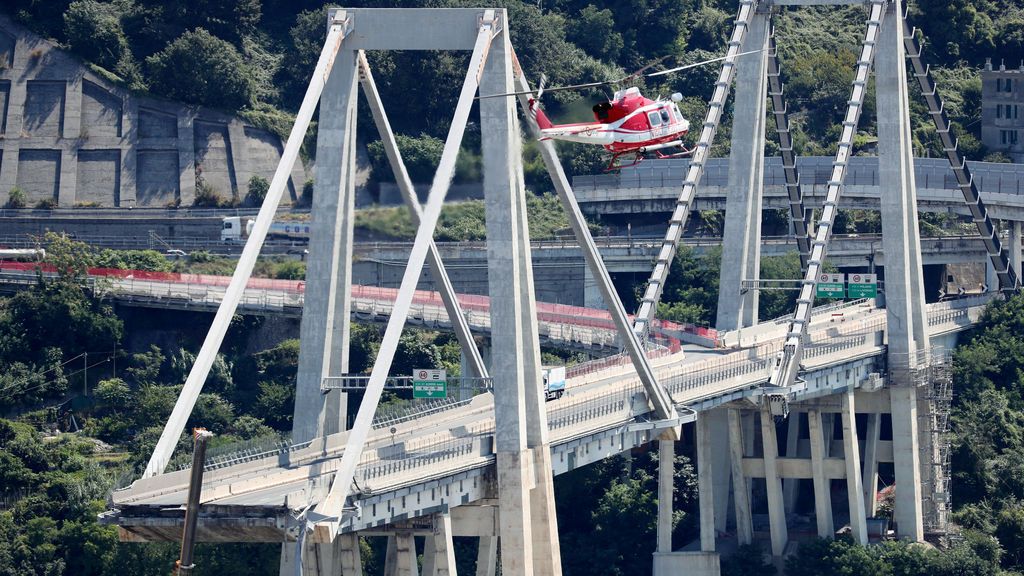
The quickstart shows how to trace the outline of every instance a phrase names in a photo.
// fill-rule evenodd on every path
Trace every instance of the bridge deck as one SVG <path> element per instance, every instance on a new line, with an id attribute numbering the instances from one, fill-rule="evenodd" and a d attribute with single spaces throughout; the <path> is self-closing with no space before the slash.
<path id="1" fill-rule="evenodd" d="M 360 511 L 345 524 L 345 530 L 360 530 L 493 496 L 493 414 L 491 394 L 483 394 L 461 404 L 389 427 L 377 427 L 371 435 L 357 473 L 354 503 Z M 206 472 L 199 539 L 213 541 L 280 541 L 289 537 L 295 514 L 324 496 L 345 443 L 345 432 L 236 465 Z M 575 368 L 568 379 L 566 397 L 547 405 L 555 474 L 561 473 L 648 442 L 656 437 L 647 402 L 633 368 L 625 358 L 612 358 Z M 651 364 L 678 404 L 697 410 L 753 394 L 767 379 L 773 356 L 781 348 L 785 323 L 766 323 L 747 330 L 747 334 L 728 334 L 724 339 L 735 347 L 727 350 L 705 350 L 698 354 L 656 353 Z M 884 351 L 885 312 L 864 303 L 828 314 L 816 316 L 803 366 L 808 373 L 858 365 L 865 371 L 875 366 L 875 358 Z M 175 540 L 179 535 L 188 480 L 188 469 L 134 482 L 131 487 L 115 492 L 103 521 L 121 526 L 124 539 Z M 980 315 L 985 297 L 930 306 L 929 321 L 933 334 L 955 332 L 973 324 Z M 793 399 L 827 393 L 804 382 L 787 391 Z"/>

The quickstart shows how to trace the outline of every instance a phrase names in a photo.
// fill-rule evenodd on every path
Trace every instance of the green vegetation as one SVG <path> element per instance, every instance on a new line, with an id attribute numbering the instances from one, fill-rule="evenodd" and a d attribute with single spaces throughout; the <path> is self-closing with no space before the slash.
<path id="1" fill-rule="evenodd" d="M 25 192 L 15 185 L 9 192 L 7 201 L 4 207 L 12 209 L 21 209 L 26 207 L 27 203 L 27 198 Z"/>
<path id="2" fill-rule="evenodd" d="M 249 188 L 246 198 L 246 203 L 251 206 L 261 206 L 269 190 L 270 184 L 265 178 L 254 174 L 250 179 L 248 184 Z"/>

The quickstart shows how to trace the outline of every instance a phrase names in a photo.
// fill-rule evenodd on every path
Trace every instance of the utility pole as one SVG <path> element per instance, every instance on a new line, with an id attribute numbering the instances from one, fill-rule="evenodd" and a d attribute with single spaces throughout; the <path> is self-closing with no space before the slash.
<path id="1" fill-rule="evenodd" d="M 88 397 L 88 372 L 87 374 L 88 366 L 88 352 L 84 352 L 83 355 L 84 360 L 83 369 L 83 392 L 84 396 Z"/>
<path id="2" fill-rule="evenodd" d="M 194 448 L 193 459 L 181 549 L 179 560 L 175 564 L 174 576 L 185 576 L 192 573 L 194 567 L 193 560 L 193 553 L 200 501 L 206 451 L 208 441 L 214 434 L 202 428 L 195 428 L 194 433 Z"/>

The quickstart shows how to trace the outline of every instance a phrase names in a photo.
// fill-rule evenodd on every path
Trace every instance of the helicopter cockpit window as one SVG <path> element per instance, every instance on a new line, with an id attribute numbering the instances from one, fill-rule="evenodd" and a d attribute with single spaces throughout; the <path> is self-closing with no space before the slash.
<path id="1" fill-rule="evenodd" d="M 671 108 L 676 121 L 682 121 L 683 117 L 681 113 L 676 105 L 672 105 Z"/>
<path id="2" fill-rule="evenodd" d="M 608 102 L 605 102 L 594 105 L 592 109 L 594 113 L 596 118 L 600 121 L 607 120 L 609 115 L 609 111 L 613 106 Z"/>
<path id="3" fill-rule="evenodd" d="M 660 115 L 662 120 L 666 124 L 670 122 L 670 116 L 668 110 L 664 108 L 663 107 L 660 111 Z"/>
<path id="4" fill-rule="evenodd" d="M 652 127 L 661 125 L 662 121 L 661 117 L 656 110 L 648 113 L 649 122 Z"/>

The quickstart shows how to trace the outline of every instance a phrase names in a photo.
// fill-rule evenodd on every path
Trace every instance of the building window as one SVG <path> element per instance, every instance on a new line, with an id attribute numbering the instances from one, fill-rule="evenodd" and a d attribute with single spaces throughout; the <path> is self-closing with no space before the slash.
<path id="1" fill-rule="evenodd" d="M 1001 78 L 997 78 L 996 88 L 996 92 L 1002 92 L 1003 88 L 1003 79 Z"/>
<path id="2" fill-rule="evenodd" d="M 1003 107 L 1002 105 L 996 105 L 996 119 L 1002 119 Z"/>
<path id="3" fill-rule="evenodd" d="M 1018 141 L 1017 136 L 1017 132 L 1014 130 L 1000 130 L 1000 141 L 1002 145 L 1012 146 L 1016 145 Z"/>
<path id="4" fill-rule="evenodd" d="M 1005 78 L 1004 86 L 1005 92 L 1009 92 L 1008 93 L 1012 91 L 1012 80 L 1011 78 L 1007 78 L 1006 80 Z"/>

